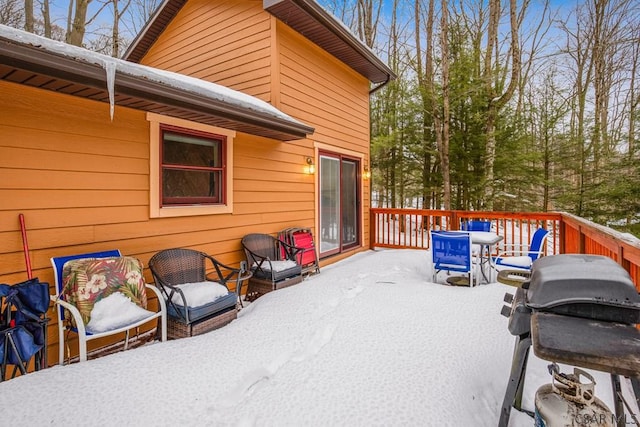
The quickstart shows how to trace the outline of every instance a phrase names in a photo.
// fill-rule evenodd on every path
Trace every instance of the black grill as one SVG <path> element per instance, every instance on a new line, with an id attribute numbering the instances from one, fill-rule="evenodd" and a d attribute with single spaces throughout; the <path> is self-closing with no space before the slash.
<path id="1" fill-rule="evenodd" d="M 604 256 L 568 254 L 544 257 L 536 261 L 529 280 L 524 282 L 514 295 L 507 293 L 504 300 L 512 305 L 504 308 L 501 313 L 509 318 L 509 331 L 515 336 L 530 333 L 530 315 L 534 310 L 597 320 L 630 324 L 640 323 L 640 296 L 627 272 L 613 260 Z"/>
<path id="2" fill-rule="evenodd" d="M 537 319 L 543 318 L 558 319 L 557 317 L 575 319 L 574 325 L 593 325 L 602 321 L 607 325 L 619 324 L 633 332 L 638 332 L 631 326 L 640 323 L 640 297 L 628 273 L 612 259 L 602 256 L 592 255 L 564 254 L 540 258 L 534 264 L 530 276 L 514 294 L 509 293 L 505 294 L 505 300 L 509 305 L 503 307 L 502 314 L 509 318 L 508 327 L 510 333 L 516 337 L 516 342 L 510 378 L 502 408 L 499 426 L 507 426 L 512 405 L 520 410 L 522 388 L 529 348 L 532 342 L 531 332 L 532 316 Z M 569 330 L 565 337 L 560 333 L 560 339 L 567 339 L 570 343 L 574 330 Z M 584 318 L 585 322 L 577 321 Z"/>

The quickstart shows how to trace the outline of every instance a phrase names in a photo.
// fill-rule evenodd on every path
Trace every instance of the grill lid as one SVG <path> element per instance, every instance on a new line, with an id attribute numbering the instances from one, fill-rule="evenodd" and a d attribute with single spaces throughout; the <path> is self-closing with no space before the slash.
<path id="1" fill-rule="evenodd" d="M 540 258 L 534 263 L 527 293 L 527 305 L 534 309 L 549 309 L 567 304 L 584 305 L 602 305 L 637 310 L 640 318 L 640 297 L 629 275 L 623 268 L 610 258 L 597 255 L 563 254 Z"/>

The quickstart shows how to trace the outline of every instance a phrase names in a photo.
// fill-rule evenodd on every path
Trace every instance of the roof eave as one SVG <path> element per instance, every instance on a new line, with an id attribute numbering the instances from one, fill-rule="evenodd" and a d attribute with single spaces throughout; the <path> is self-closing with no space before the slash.
<path id="1" fill-rule="evenodd" d="M 381 83 L 393 80 L 398 76 L 374 53 L 346 27 L 314 0 L 263 0 L 263 8 L 283 22 L 346 63 L 369 79 L 373 83 Z M 290 7 L 295 7 L 316 21 L 329 32 L 333 34 L 371 66 L 364 68 L 358 66 L 343 58 L 334 47 L 326 43 L 323 36 L 318 37 L 317 33 L 305 31 L 306 24 L 291 20 Z"/>
<path id="2" fill-rule="evenodd" d="M 192 113 L 201 118 L 193 120 L 205 123 L 216 122 L 216 118 L 220 118 L 232 129 L 285 141 L 301 139 L 314 132 L 313 128 L 306 125 L 270 115 L 252 109 L 248 109 L 207 97 L 201 94 L 183 90 L 169 85 L 116 71 L 114 93 L 119 96 L 129 96 L 141 101 L 148 101 L 152 107 L 138 108 L 144 111 L 157 111 L 158 104 L 178 110 L 182 113 Z M 106 72 L 102 66 L 59 55 L 30 45 L 21 45 L 0 38 L 0 63 L 39 75 L 76 83 L 85 87 L 98 89 L 104 92 L 108 90 Z"/>
<path id="3" fill-rule="evenodd" d="M 164 0 L 156 9 L 153 15 L 145 24 L 144 28 L 136 36 L 122 56 L 123 59 L 133 62 L 139 63 L 155 41 L 159 36 L 168 24 L 185 4 L 187 0 Z"/>
<path id="4" fill-rule="evenodd" d="M 377 84 L 387 82 L 397 77 L 393 71 L 331 14 L 324 9 L 314 0 L 263 0 L 263 8 L 283 22 L 345 63 L 365 77 L 371 82 Z M 139 63 L 149 50 L 166 27 L 177 14 L 187 0 L 164 0 L 142 30 L 130 45 L 122 58 L 129 61 Z M 315 27 L 315 31 L 307 31 L 309 24 Z M 294 9 L 301 13 L 296 15 L 289 12 Z M 326 43 L 331 38 L 339 43 Z M 301 21 L 297 21 L 295 16 L 303 17 Z"/>

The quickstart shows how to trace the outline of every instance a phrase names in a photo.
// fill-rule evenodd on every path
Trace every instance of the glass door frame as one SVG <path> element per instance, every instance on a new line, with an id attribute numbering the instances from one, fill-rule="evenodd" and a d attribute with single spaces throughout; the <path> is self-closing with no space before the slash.
<path id="1" fill-rule="evenodd" d="M 319 196 L 318 207 L 318 224 L 319 228 L 318 237 L 319 243 L 318 247 L 319 253 L 319 257 L 323 258 L 344 252 L 362 245 L 363 235 L 362 225 L 363 221 L 362 184 L 362 180 L 361 171 L 363 159 L 356 156 L 329 151 L 319 150 L 318 155 L 318 192 Z M 339 175 L 338 177 L 340 185 L 339 190 L 340 205 L 339 214 L 339 224 L 337 224 L 338 234 L 338 247 L 322 252 L 322 242 L 323 236 L 322 221 L 323 217 L 322 213 L 323 209 L 322 186 L 322 157 L 338 160 L 339 164 Z M 355 182 L 356 212 L 355 224 L 356 236 L 354 243 L 343 244 L 344 237 L 343 234 L 343 209 L 345 208 L 342 204 L 344 192 L 343 173 L 343 162 L 347 161 L 353 163 L 356 171 Z"/>

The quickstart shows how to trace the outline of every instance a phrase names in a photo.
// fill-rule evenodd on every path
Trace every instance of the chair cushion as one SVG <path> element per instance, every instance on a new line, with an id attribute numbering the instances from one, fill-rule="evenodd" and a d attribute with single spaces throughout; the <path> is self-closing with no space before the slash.
<path id="1" fill-rule="evenodd" d="M 185 319 L 188 311 L 190 323 L 224 310 L 235 306 L 237 302 L 237 294 L 228 292 L 227 288 L 215 282 L 198 282 L 189 284 L 179 285 L 183 287 L 183 291 L 188 302 L 187 308 L 177 303 L 182 299 L 178 296 L 174 295 L 172 299 L 176 304 L 168 304 L 167 309 L 168 315 L 174 318 Z M 195 307 L 190 306 L 195 303 L 190 301 L 190 295 L 198 299 L 202 298 L 198 303 L 205 299 L 201 294 L 207 294 L 212 298 L 205 303 Z M 213 289 L 204 289 L 203 283 Z M 224 288 L 224 296 L 219 287 Z M 196 286 L 184 286 L 186 285 L 198 285 Z"/>
<path id="2" fill-rule="evenodd" d="M 297 266 L 297 262 L 290 260 L 277 260 L 275 261 L 263 261 L 261 268 L 264 270 L 271 270 L 275 272 L 281 272 L 286 270 Z M 257 267 L 257 263 L 254 263 L 254 267 Z"/>
<path id="3" fill-rule="evenodd" d="M 226 287 L 216 282 L 208 281 L 203 282 L 187 283 L 175 286 L 175 287 L 180 289 L 183 293 L 189 308 L 196 308 L 212 302 L 221 297 L 226 296 L 229 292 Z M 181 297 L 178 293 L 175 293 L 172 298 L 172 303 L 183 306 L 183 301 Z"/>
<path id="4" fill-rule="evenodd" d="M 105 298 L 101 299 L 95 303 L 91 312 L 91 319 L 86 326 L 87 332 L 94 334 L 117 329 L 124 326 L 132 324 L 156 314 L 143 308 L 132 302 L 130 298 L 119 292 L 115 292 Z"/>
<path id="5" fill-rule="evenodd" d="M 530 268 L 532 265 L 532 259 L 528 256 L 514 256 L 510 257 L 496 258 L 496 264 L 500 266 L 506 266 L 524 268 Z"/>
<path id="6" fill-rule="evenodd" d="M 85 326 L 91 321 L 91 313 L 96 303 L 102 299 L 116 292 L 122 293 L 141 308 L 146 309 L 147 305 L 146 289 L 144 281 L 142 264 L 135 257 L 121 257 L 95 258 L 86 258 L 70 260 L 64 264 L 62 276 L 63 280 L 62 299 L 76 306 L 80 312 Z"/>
<path id="7" fill-rule="evenodd" d="M 283 261 L 271 261 L 273 268 L 272 272 L 268 269 L 269 265 L 266 261 L 262 264 L 261 270 L 257 270 L 254 266 L 253 271 L 254 277 L 261 279 L 266 279 L 271 280 L 273 273 L 273 280 L 277 282 L 292 277 L 297 276 L 302 274 L 302 269 L 300 265 L 290 260 L 285 260 Z"/>

